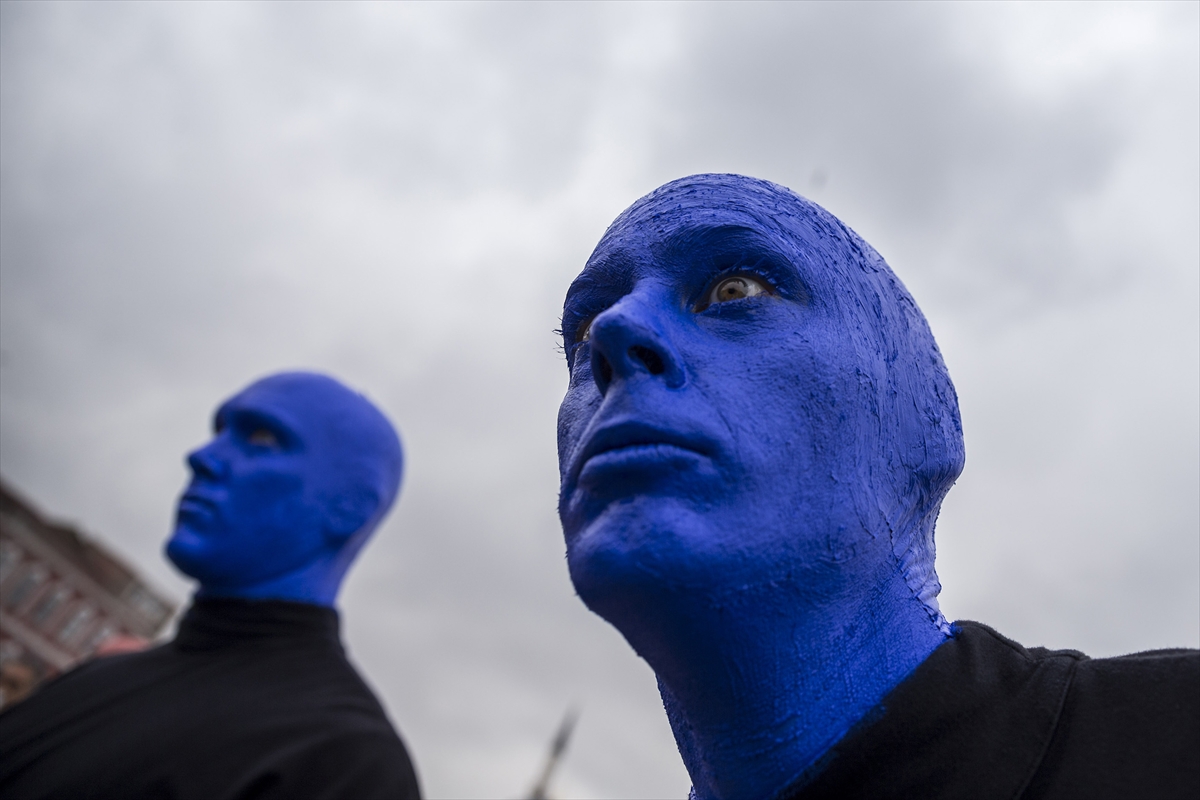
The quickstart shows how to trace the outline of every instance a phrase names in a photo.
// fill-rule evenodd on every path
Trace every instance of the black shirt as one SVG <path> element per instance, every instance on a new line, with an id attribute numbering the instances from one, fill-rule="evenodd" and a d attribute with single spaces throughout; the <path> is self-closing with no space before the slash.
<path id="1" fill-rule="evenodd" d="M 1163 650 L 1095 660 L 1073 650 L 1026 649 L 979 623 L 961 622 L 954 625 L 954 637 L 943 644 L 801 779 L 779 795 L 779 800 L 814 800 L 818 798 L 1023 798 L 1087 798 L 1200 798 L 1200 650 Z"/>
<path id="2" fill-rule="evenodd" d="M 187 611 L 174 641 L 148 651 L 93 660 L 47 684 L 32 696 L 0 714 L 0 796 L 7 800 L 26 798 L 191 798 L 202 800 L 238 798 L 419 798 L 418 783 L 408 754 L 377 700 L 345 657 L 339 638 L 337 612 L 325 607 L 291 602 L 200 599 Z"/>

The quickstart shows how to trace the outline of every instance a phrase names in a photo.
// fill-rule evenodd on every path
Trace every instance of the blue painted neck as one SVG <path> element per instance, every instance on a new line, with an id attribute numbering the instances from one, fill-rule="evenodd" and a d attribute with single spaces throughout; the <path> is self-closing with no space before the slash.
<path id="1" fill-rule="evenodd" d="M 343 581 L 359 552 L 365 544 L 371 531 L 369 529 L 358 534 L 339 548 L 336 544 L 328 545 L 308 563 L 286 573 L 249 585 L 237 583 L 227 585 L 212 579 L 202 581 L 195 594 L 196 597 L 218 597 L 251 600 L 281 600 L 334 608 Z"/>
<path id="2" fill-rule="evenodd" d="M 655 670 L 666 711 L 697 798 L 771 798 L 812 765 L 948 637 L 896 572 L 890 572 L 875 590 L 854 599 L 839 597 L 835 613 L 823 613 L 805 597 L 802 586 L 789 593 L 775 586 L 766 591 L 747 590 L 738 597 L 715 598 L 699 614 L 693 600 L 682 599 L 680 607 L 648 619 L 643 626 L 628 618 L 618 627 Z M 671 618 L 686 605 L 686 619 Z"/>
<path id="3" fill-rule="evenodd" d="M 336 566 L 337 554 L 320 558 L 294 571 L 251 585 L 223 585 L 216 581 L 202 582 L 194 596 L 204 598 L 214 597 L 254 600 L 282 600 L 334 608 L 345 570 Z"/>

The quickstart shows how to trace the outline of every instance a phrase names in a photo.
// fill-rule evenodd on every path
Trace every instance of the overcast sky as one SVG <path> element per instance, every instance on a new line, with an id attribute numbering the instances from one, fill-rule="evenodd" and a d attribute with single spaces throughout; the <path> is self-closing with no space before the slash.
<path id="1" fill-rule="evenodd" d="M 583 712 L 556 788 L 563 797 L 685 797 L 688 785 L 647 666 L 574 596 L 566 573 L 556 503 L 555 413 L 568 376 L 554 336 L 563 293 L 612 217 L 655 185 L 694 172 L 737 171 L 785 184 L 830 209 L 882 252 L 926 312 L 960 393 L 968 463 L 937 528 L 947 616 L 979 619 L 1026 644 L 1076 648 L 1099 656 L 1200 641 L 1200 4 L 578 4 L 1 4 L 0 15 L 0 472 L 39 507 L 107 541 L 172 597 L 184 601 L 190 588 L 159 555 L 185 475 L 182 454 L 205 440 L 213 406 L 257 376 L 290 367 L 326 370 L 371 395 L 400 427 L 409 459 L 402 499 L 349 580 L 341 602 L 350 650 L 404 733 L 430 797 L 519 797 L 533 780 L 560 715 L 574 702 Z"/>

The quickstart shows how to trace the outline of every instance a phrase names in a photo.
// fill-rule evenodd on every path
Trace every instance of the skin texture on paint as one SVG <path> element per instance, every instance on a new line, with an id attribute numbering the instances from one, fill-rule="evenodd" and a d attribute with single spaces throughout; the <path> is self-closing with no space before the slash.
<path id="1" fill-rule="evenodd" d="M 187 456 L 193 477 L 178 503 L 175 531 L 166 545 L 167 556 L 181 571 L 199 581 L 198 595 L 255 599 L 280 599 L 333 607 L 344 574 L 398 495 L 403 462 L 400 442 L 392 425 L 369 400 L 327 376 L 293 371 L 262 378 L 222 404 L 214 416 L 214 439 Z"/>
<path id="2" fill-rule="evenodd" d="M 560 509 L 572 582 L 588 607 L 614 625 L 655 671 L 671 726 L 698 798 L 769 798 L 800 776 L 950 634 L 936 601 L 933 531 L 941 500 L 961 471 L 964 453 L 956 395 L 928 326 L 912 298 L 875 250 L 824 209 L 773 183 L 734 175 L 697 175 L 667 184 L 637 201 L 611 224 L 566 296 L 562 328 L 571 380 L 559 412 Z"/>

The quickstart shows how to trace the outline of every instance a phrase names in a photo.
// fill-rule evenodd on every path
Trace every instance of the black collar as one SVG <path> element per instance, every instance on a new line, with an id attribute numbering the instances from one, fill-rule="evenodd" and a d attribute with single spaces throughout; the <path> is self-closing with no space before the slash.
<path id="1" fill-rule="evenodd" d="M 341 650 L 338 612 L 332 608 L 304 603 L 275 600 L 258 601 L 230 598 L 197 597 L 180 622 L 173 644 L 182 651 L 214 650 L 237 645 L 272 646 L 291 646 L 306 644 Z"/>

